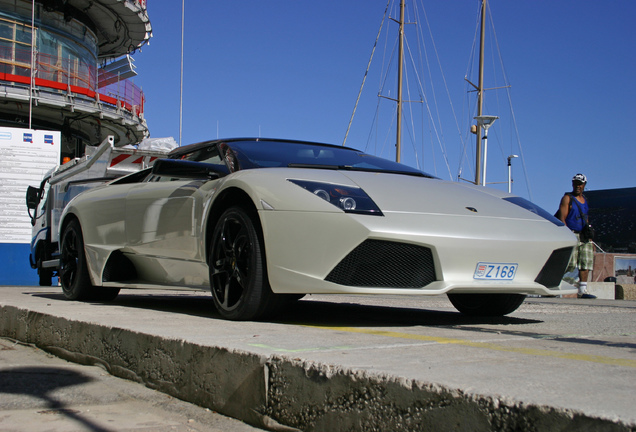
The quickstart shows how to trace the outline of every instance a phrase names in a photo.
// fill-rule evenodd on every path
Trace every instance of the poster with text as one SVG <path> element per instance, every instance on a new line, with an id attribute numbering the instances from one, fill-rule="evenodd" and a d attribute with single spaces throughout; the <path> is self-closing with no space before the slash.
<path id="1" fill-rule="evenodd" d="M 39 187 L 41 181 L 47 171 L 59 164 L 61 144 L 61 135 L 59 131 L 50 131 L 0 127 L 0 243 L 31 243 L 31 225 L 26 205 L 26 192 L 28 186 Z"/>

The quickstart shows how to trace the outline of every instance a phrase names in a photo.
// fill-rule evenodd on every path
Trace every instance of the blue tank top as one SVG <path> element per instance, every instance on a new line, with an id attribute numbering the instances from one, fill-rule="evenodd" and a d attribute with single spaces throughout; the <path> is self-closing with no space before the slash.
<path id="1" fill-rule="evenodd" d="M 585 202 L 583 203 L 579 202 L 575 203 L 576 198 L 573 195 L 569 194 L 570 198 L 570 209 L 567 216 L 565 220 L 566 224 L 572 231 L 579 232 L 582 230 L 585 223 L 581 210 L 586 217 L 587 217 L 589 210 L 587 200 L 584 196 Z M 577 203 L 579 204 L 577 207 Z"/>

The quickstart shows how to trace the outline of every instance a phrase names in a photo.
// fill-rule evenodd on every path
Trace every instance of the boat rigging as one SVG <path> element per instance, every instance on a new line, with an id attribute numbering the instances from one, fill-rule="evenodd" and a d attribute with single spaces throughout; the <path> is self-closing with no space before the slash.
<path id="1" fill-rule="evenodd" d="M 387 17 L 399 26 L 396 45 L 388 56 L 385 48 L 383 59 L 387 57 L 397 62 L 397 68 L 385 64 L 387 70 L 380 78 L 381 82 L 372 130 L 384 130 L 379 127 L 380 100 L 390 100 L 394 105 L 391 124 L 386 128 L 395 131 L 395 161 L 412 164 L 412 155 L 405 160 L 405 138 L 410 139 L 412 147 L 407 148 L 415 153 L 415 165 L 421 170 L 424 163 L 436 165 L 441 156 L 448 172 L 448 179 L 466 181 L 483 186 L 506 182 L 487 182 L 487 129 L 495 119 L 501 118 L 491 132 L 494 136 L 496 144 L 500 143 L 500 129 L 512 122 L 518 145 L 507 154 L 501 149 L 503 162 L 511 161 L 513 153 L 523 162 L 523 152 L 520 145 L 513 112 L 509 115 L 497 108 L 497 116 L 486 116 L 485 92 L 505 88 L 510 102 L 509 84 L 496 85 L 485 88 L 485 81 L 492 81 L 498 78 L 484 72 L 488 4 L 486 0 L 480 1 L 478 26 L 479 43 L 474 50 L 479 52 L 477 85 L 470 81 L 469 74 L 465 74 L 465 81 L 470 87 L 466 93 L 477 93 L 476 104 L 463 112 L 472 112 L 468 127 L 461 127 L 456 114 L 426 14 L 418 11 L 417 1 L 389 0 L 378 33 L 344 140 L 345 145 L 378 44 Z M 414 59 L 411 27 L 421 28 L 425 25 L 429 27 L 430 42 L 423 42 L 424 31 L 416 31 L 418 48 L 434 53 L 448 101 L 448 107 L 441 115 L 439 102 L 433 82 L 430 55 L 417 52 L 418 58 Z M 462 144 L 460 153 L 457 157 L 457 175 L 452 175 L 443 125 L 454 119 L 458 139 Z M 470 180 L 461 177 L 462 168 L 470 146 L 465 142 L 472 135 L 470 131 L 476 135 L 474 151 L 474 178 Z M 428 157 L 418 157 L 417 152 L 428 138 L 431 142 L 430 150 L 422 151 Z M 422 107 L 419 132 L 415 125 L 417 118 L 413 106 L 416 104 Z M 495 176 L 503 176 L 504 171 L 496 164 L 493 169 Z M 381 154 L 391 139 L 385 136 L 379 151 Z M 512 182 L 510 165 L 507 165 L 509 189 Z M 391 70 L 398 73 L 394 81 L 388 79 Z M 429 74 L 427 81 L 423 76 L 424 64 Z M 369 149 L 372 132 L 365 151 L 374 151 Z M 384 86 L 388 82 L 393 82 L 394 87 Z M 442 152 L 435 156 L 437 146 Z M 412 98 L 412 93 L 417 93 L 418 97 Z M 429 170 L 436 174 L 437 168 Z"/>

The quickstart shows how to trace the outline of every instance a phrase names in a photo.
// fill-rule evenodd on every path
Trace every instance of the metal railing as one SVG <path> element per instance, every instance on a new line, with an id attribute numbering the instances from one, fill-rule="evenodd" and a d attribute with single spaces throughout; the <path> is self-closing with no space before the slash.
<path id="1" fill-rule="evenodd" d="M 34 84 L 39 87 L 61 91 L 69 91 L 96 98 L 103 102 L 118 105 L 138 115 L 143 113 L 144 98 L 143 91 L 128 79 L 119 80 L 116 75 L 101 71 L 94 66 L 89 65 L 79 59 L 68 59 L 36 52 L 35 63 Z M 24 84 L 30 82 L 31 72 L 30 64 L 31 50 L 14 45 L 0 47 L 0 81 L 18 82 Z M 98 89 L 98 83 L 106 81 L 111 83 Z"/>

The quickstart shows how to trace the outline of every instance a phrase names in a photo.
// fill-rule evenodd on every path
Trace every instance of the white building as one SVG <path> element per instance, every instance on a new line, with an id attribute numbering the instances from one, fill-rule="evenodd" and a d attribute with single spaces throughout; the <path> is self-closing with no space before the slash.
<path id="1" fill-rule="evenodd" d="M 59 132 L 59 161 L 84 155 L 85 146 L 100 144 L 108 135 L 115 135 L 115 145 L 121 146 L 139 142 L 149 135 L 144 116 L 144 94 L 130 79 L 136 75 L 131 55 L 149 41 L 152 33 L 145 0 L 0 0 L 0 128 L 17 128 Z M 16 243 L 6 237 L 0 239 L 0 285 L 22 285 L 37 281 L 37 273 L 28 266 L 29 244 Z M 4 193 L 6 199 L 15 201 L 8 206 L 23 205 L 25 218 L 27 212 L 23 196 L 17 197 L 21 184 L 9 193 Z M 0 178 L 14 181 L 16 166 L 0 165 Z M 5 156 L 10 156 L 11 148 L 4 146 L 0 150 Z"/>

